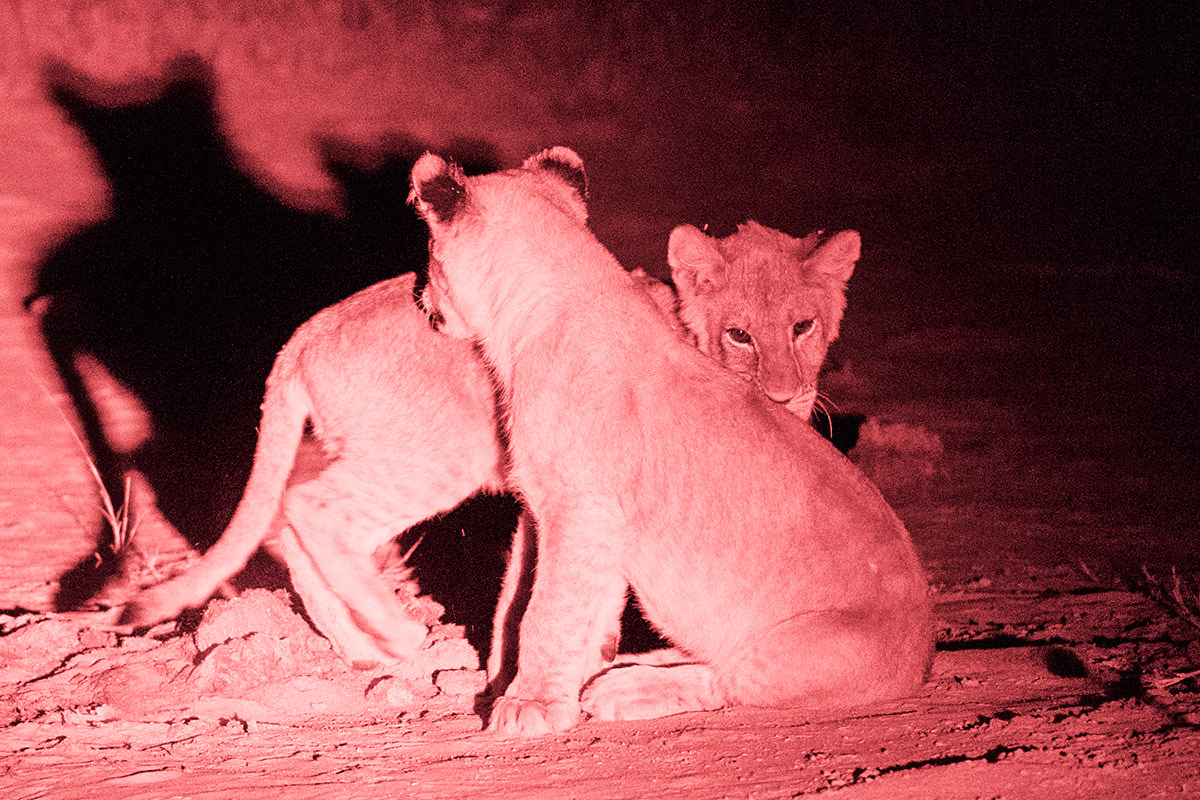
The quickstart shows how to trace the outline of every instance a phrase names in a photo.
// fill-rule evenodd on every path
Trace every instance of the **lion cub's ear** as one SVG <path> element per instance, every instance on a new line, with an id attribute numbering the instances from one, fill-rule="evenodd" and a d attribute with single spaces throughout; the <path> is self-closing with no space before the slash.
<path id="1" fill-rule="evenodd" d="M 668 263 L 671 269 L 672 279 L 683 298 L 695 295 L 718 291 L 726 284 L 727 263 L 714 240 L 692 225 L 679 225 L 671 232 L 668 244 Z"/>
<path id="2" fill-rule="evenodd" d="M 586 202 L 588 193 L 587 178 L 581 157 L 573 150 L 564 146 L 555 146 L 546 149 L 526 159 L 521 168 L 532 171 L 545 171 L 551 173 L 576 192 L 580 201 Z"/>
<path id="3" fill-rule="evenodd" d="M 588 216 L 586 203 L 587 197 L 587 180 L 582 160 L 572 149 L 562 146 L 555 146 L 544 150 L 526 159 L 522 166 L 523 170 L 549 176 L 562 192 L 566 210 L 575 216 L 581 224 L 586 224 Z"/>
<path id="4" fill-rule="evenodd" d="M 430 225 L 450 223 L 466 204 L 467 196 L 464 174 L 459 167 L 432 153 L 425 153 L 414 165 L 411 176 L 412 189 L 408 199 L 416 208 L 418 212 Z"/>
<path id="5" fill-rule="evenodd" d="M 818 247 L 808 260 L 823 274 L 844 284 L 850 279 L 861 251 L 861 240 L 858 231 L 846 230 L 833 235 L 830 239 Z"/>

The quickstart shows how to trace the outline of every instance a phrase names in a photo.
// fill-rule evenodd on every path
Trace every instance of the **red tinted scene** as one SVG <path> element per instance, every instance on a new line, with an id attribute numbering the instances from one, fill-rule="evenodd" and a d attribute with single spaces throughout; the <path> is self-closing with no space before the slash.
<path id="1" fill-rule="evenodd" d="M 254 790 L 304 797 L 949 797 L 1147 797 L 1200 794 L 1200 558 L 1194 545 L 1200 508 L 1197 359 L 1195 19 L 1165 2 L 1116 11 L 848 3 L 829 11 L 769 3 L 219 2 L 13 0 L 0 7 L 0 784 L 4 797 L 231 797 Z M 585 201 L 590 231 L 635 278 L 655 330 L 670 328 L 734 376 L 735 394 L 790 429 L 810 423 L 799 473 L 755 467 L 749 486 L 813 494 L 815 519 L 838 518 L 852 502 L 828 475 L 865 475 L 902 522 L 927 581 L 932 624 L 919 597 L 895 618 L 932 633 L 933 662 L 922 685 L 880 694 L 876 674 L 818 704 L 729 702 L 719 686 L 699 711 L 684 694 L 588 704 L 602 680 L 582 685 L 583 708 L 549 734 L 486 730 L 492 700 L 525 660 L 520 623 L 537 561 L 509 470 L 500 391 L 518 393 L 463 338 L 478 320 L 456 310 L 454 281 L 429 267 L 429 217 L 459 212 L 456 180 L 428 181 L 410 205 L 410 174 L 426 151 L 453 160 L 467 177 L 509 168 L 556 144 L 582 158 L 587 185 L 561 154 L 549 177 Z M 594 616 L 587 675 L 621 673 L 610 661 L 714 667 L 692 653 L 670 650 L 674 607 L 698 606 L 742 583 L 782 597 L 807 584 L 833 598 L 854 595 L 853 557 L 819 541 L 820 565 L 781 553 L 768 568 L 712 547 L 695 546 L 695 579 L 664 604 L 631 602 Z M 676 444 L 665 461 L 695 469 L 687 492 L 640 493 L 636 513 L 685 504 L 701 522 L 729 512 L 703 453 Z M 772 651 L 760 635 L 790 620 L 752 618 L 743 637 L 750 676 L 804 670 L 805 652 Z M 596 336 L 661 342 L 619 317 L 596 329 Z M 896 633 L 898 660 L 924 664 L 925 638 Z M 713 628 L 747 616 L 735 599 Z M 741 437 L 735 412 L 710 424 Z M 657 416 L 664 441 L 683 427 Z M 586 435 L 581 419 L 548 421 Z"/>

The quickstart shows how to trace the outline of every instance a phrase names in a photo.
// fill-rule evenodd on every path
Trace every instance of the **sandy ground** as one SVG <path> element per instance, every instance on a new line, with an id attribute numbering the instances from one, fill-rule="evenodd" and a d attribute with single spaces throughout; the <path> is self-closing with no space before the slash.
<path id="1" fill-rule="evenodd" d="M 344 670 L 281 595 L 255 592 L 230 603 L 233 622 L 222 623 L 216 610 L 179 635 L 169 626 L 145 636 L 121 636 L 90 618 L 54 610 L 62 577 L 96 552 L 102 531 L 96 487 L 72 430 L 74 415 L 31 316 L 20 306 L 41 260 L 68 227 L 104 216 L 103 185 L 81 140 L 37 97 L 9 100 L 0 117 L 0 563 L 0 791 L 6 797 L 224 797 L 273 788 L 293 797 L 792 797 L 813 794 L 891 798 L 1200 796 L 1200 706 L 1198 629 L 1145 592 L 1142 567 L 1162 581 L 1197 570 L 1194 377 L 1196 336 L 1183 324 L 1196 297 L 1195 275 L 1147 265 L 973 262 L 969 253 L 916 251 L 905 241 L 869 232 L 826 390 L 843 411 L 869 417 L 856 459 L 876 478 L 913 535 L 935 591 L 939 646 L 930 680 L 918 696 L 844 718 L 739 708 L 641 723 L 584 723 L 568 734 L 519 743 L 488 738 L 471 706 L 480 678 L 461 628 L 441 628 L 441 643 L 405 675 Z M 527 114 L 521 136 L 497 134 L 499 156 L 514 160 L 544 135 L 577 147 L 592 166 L 594 226 L 621 259 L 659 271 L 670 225 L 717 216 L 729 223 L 752 215 L 799 234 L 805 217 L 779 196 L 737 201 L 779 187 L 750 177 L 729 185 L 730 171 L 708 157 L 720 147 L 670 148 L 678 129 L 621 141 L 619 121 L 559 120 L 531 133 Z M 238 115 L 232 137 L 260 166 L 262 184 L 315 191 L 323 188 L 291 115 L 270 107 L 253 120 Z M 342 127 L 379 125 L 343 112 Z"/>

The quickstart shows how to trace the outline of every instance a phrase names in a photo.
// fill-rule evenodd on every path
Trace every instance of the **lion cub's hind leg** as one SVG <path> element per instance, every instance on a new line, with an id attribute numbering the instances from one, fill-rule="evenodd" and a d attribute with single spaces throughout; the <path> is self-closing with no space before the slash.
<path id="1" fill-rule="evenodd" d="M 331 590 L 302 547 L 292 526 L 284 524 L 267 544 L 272 554 L 287 566 L 293 588 L 302 602 L 304 610 L 312 624 L 330 643 L 338 655 L 348 663 L 363 668 L 394 661 L 395 656 L 381 648 L 375 636 L 359 627 L 346 603 Z"/>
<path id="2" fill-rule="evenodd" d="M 929 616 L 923 598 L 915 598 L 911 608 L 886 606 L 869 610 L 816 611 L 797 614 L 750 641 L 727 661 L 715 666 L 722 691 L 730 703 L 779 707 L 796 706 L 833 710 L 874 703 L 911 694 L 925 680 L 932 657 Z"/>
<path id="3" fill-rule="evenodd" d="M 469 491 L 445 502 L 419 502 L 400 487 L 362 480 L 345 461 L 332 463 L 316 478 L 289 488 L 282 511 L 295 536 L 295 543 L 281 535 L 280 540 L 295 585 L 315 625 L 357 666 L 370 666 L 371 654 L 382 650 L 391 662 L 411 656 L 421 645 L 427 632 L 425 621 L 415 619 L 381 575 L 375 557 L 376 551 L 405 529 L 458 503 Z M 377 647 L 365 643 L 372 638 Z"/>
<path id="4" fill-rule="evenodd" d="M 681 660 L 676 663 L 638 663 L 634 661 L 617 664 L 596 675 L 584 688 L 581 697 L 582 710 L 595 720 L 606 721 L 651 719 L 685 712 L 717 710 L 727 704 L 718 687 L 716 672 L 707 664 Z"/>
<path id="5" fill-rule="evenodd" d="M 618 665 L 595 676 L 582 693 L 581 704 L 585 712 L 601 720 L 645 719 L 683 712 L 713 710 L 727 704 L 836 710 L 904 696 L 916 690 L 926 677 L 932 653 L 928 643 L 928 617 L 921 607 L 893 612 L 820 611 L 796 615 L 748 641 L 742 649 L 717 663 L 635 663 Z"/>

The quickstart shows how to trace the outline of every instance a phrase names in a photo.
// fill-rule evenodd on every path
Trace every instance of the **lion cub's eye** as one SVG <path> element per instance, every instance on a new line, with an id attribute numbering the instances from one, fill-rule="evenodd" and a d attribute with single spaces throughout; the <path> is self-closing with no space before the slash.
<path id="1" fill-rule="evenodd" d="M 792 331 L 793 338 L 798 338 L 809 333 L 815 327 L 815 321 L 810 319 L 794 323 Z"/>
<path id="2" fill-rule="evenodd" d="M 728 337 L 735 342 L 743 345 L 752 343 L 752 339 L 751 335 L 742 329 L 734 328 L 730 328 L 725 332 Z"/>

